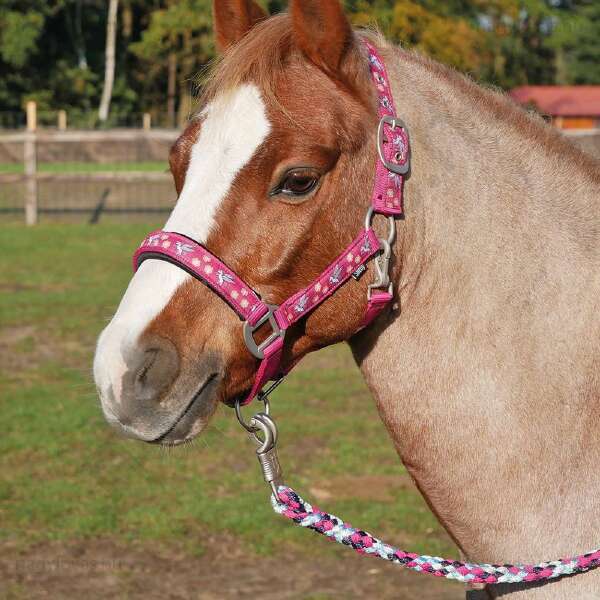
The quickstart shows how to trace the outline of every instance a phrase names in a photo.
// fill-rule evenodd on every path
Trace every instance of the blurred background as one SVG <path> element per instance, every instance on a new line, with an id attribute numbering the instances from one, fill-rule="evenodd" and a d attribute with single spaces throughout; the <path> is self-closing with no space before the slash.
<path id="1" fill-rule="evenodd" d="M 98 220 L 111 215 L 132 218 L 169 211 L 175 194 L 165 167 L 168 149 L 189 118 L 198 90 L 198 74 L 208 67 L 215 53 L 212 35 L 211 0 L 0 0 L 0 220 L 25 219 L 30 223 L 47 219 Z M 377 25 L 392 41 L 417 49 L 483 83 L 506 90 L 520 103 L 540 114 L 593 153 L 600 154 L 600 86 L 600 3 L 593 0 L 384 0 L 350 0 L 345 3 L 355 25 Z M 272 13 L 285 9 L 285 1 L 262 2 Z"/>
<path id="2" fill-rule="evenodd" d="M 90 374 L 95 339 L 113 312 L 130 278 L 130 256 L 140 239 L 151 229 L 161 226 L 176 197 L 167 167 L 168 150 L 192 112 L 199 74 L 214 57 L 210 0 L 0 0 L 0 426 L 0 598 L 228 598 L 249 597 L 318 599 L 361 596 L 444 599 L 464 597 L 462 586 L 405 573 L 392 566 L 353 556 L 305 531 L 299 531 L 272 514 L 250 442 L 225 408 L 205 435 L 193 444 L 170 452 L 117 438 L 103 421 Z M 429 55 L 507 93 L 530 110 L 536 111 L 589 152 L 600 157 L 600 2 L 589 0 L 395 0 L 357 0 L 344 3 L 355 25 L 378 25 L 388 38 Z M 410 550 L 455 556 L 459 553 L 435 520 L 399 462 L 347 348 L 337 346 L 310 357 L 277 392 L 274 402 L 281 430 L 280 455 L 290 483 L 320 505 Z M 273 12 L 286 8 L 284 1 L 261 2 Z"/>

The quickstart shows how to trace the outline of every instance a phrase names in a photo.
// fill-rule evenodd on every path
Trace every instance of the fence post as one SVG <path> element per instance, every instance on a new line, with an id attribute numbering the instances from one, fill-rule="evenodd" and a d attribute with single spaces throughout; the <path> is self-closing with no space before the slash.
<path id="1" fill-rule="evenodd" d="M 144 113 L 143 116 L 143 130 L 148 132 L 151 128 L 151 114 L 149 113 Z"/>
<path id="2" fill-rule="evenodd" d="M 25 135 L 24 148 L 25 195 L 25 214 L 26 224 L 29 226 L 36 225 L 38 218 L 38 196 L 36 171 L 37 171 L 36 141 L 37 119 L 37 107 L 35 101 L 29 101 L 26 106 L 27 120 L 27 130 Z"/>
<path id="3" fill-rule="evenodd" d="M 64 110 L 59 110 L 58 113 L 58 123 L 57 123 L 59 131 L 65 131 L 67 128 L 67 112 Z"/>

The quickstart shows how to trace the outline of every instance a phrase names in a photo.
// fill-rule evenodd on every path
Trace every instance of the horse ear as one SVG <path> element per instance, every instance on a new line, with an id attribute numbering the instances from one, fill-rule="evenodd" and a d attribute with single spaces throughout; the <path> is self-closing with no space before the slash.
<path id="1" fill-rule="evenodd" d="M 314 63 L 327 72 L 334 74 L 338 72 L 343 58 L 351 44 L 352 38 L 352 28 L 343 10 L 339 0 L 290 0 L 289 9 L 292 20 L 295 41 L 304 54 Z"/>
<path id="2" fill-rule="evenodd" d="M 267 18 L 267 14 L 263 10 L 254 0 L 214 0 L 213 5 L 214 27 L 216 46 L 219 51 L 224 51 L 231 45 L 237 42 L 244 37 L 249 30 L 257 23 Z"/>

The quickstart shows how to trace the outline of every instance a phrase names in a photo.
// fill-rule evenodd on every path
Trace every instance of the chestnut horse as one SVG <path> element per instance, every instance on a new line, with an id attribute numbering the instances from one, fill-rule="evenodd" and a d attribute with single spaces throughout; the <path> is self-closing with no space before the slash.
<path id="1" fill-rule="evenodd" d="M 599 165 L 536 117 L 527 114 L 507 99 L 420 55 L 391 46 L 378 36 L 365 33 L 386 61 L 399 114 L 411 130 L 412 172 L 405 189 L 405 220 L 399 221 L 393 268 L 394 307 L 356 336 L 365 310 L 369 277 L 350 283 L 287 332 L 283 361 L 288 366 L 310 351 L 348 340 L 402 461 L 439 519 L 469 560 L 496 562 L 535 562 L 583 552 L 600 545 L 600 361 Z M 377 108 L 364 48 L 336 0 L 291 0 L 288 13 L 268 18 L 252 0 L 216 0 L 215 37 L 223 55 L 204 92 L 202 109 L 173 147 L 169 160 L 179 199 L 165 227 L 203 243 L 271 303 L 278 303 L 311 282 L 357 234 L 364 220 L 373 184 L 376 150 Z M 220 402 L 231 403 L 250 389 L 258 362 L 245 349 L 237 317 L 214 293 L 182 270 L 164 261 L 146 260 L 134 276 L 113 319 L 100 338 L 93 370 L 107 420 L 127 435 L 148 442 L 174 445 L 200 434 Z M 599 570 L 535 587 L 509 588 L 516 598 L 600 598 Z M 508 590 L 495 586 L 476 594 L 500 595 Z"/>

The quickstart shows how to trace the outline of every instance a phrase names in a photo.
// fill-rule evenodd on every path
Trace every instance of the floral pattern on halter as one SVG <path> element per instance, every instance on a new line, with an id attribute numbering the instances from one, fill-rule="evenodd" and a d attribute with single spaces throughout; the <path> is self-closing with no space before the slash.
<path id="1" fill-rule="evenodd" d="M 237 277 L 234 272 L 202 246 L 177 233 L 160 231 L 151 234 L 143 241 L 134 257 L 134 269 L 136 270 L 144 259 L 153 257 L 151 252 L 155 249 L 158 254 L 175 259 L 176 263 L 184 266 L 196 277 L 205 281 L 207 285 L 221 296 L 238 314 L 241 318 L 253 321 L 264 314 L 264 304 L 253 290 Z"/>
<path id="2" fill-rule="evenodd" d="M 404 177 L 389 170 L 382 161 L 377 160 L 377 172 L 373 194 L 372 203 L 376 211 L 388 215 L 400 215 L 403 211 L 403 191 Z M 377 49 L 369 41 L 364 41 L 367 50 L 369 67 L 378 96 L 378 114 L 380 118 L 397 116 L 388 75 L 384 63 Z M 403 127 L 394 127 L 386 122 L 384 126 L 385 142 L 382 149 L 385 159 L 390 163 L 404 165 L 408 162 L 410 150 L 408 134 Z"/>
<path id="3" fill-rule="evenodd" d="M 341 255 L 310 285 L 297 293 L 282 304 L 276 314 L 277 320 L 282 328 L 287 328 L 330 296 L 355 274 L 359 271 L 361 266 L 365 264 L 380 248 L 379 242 L 373 229 L 363 231 Z"/>

